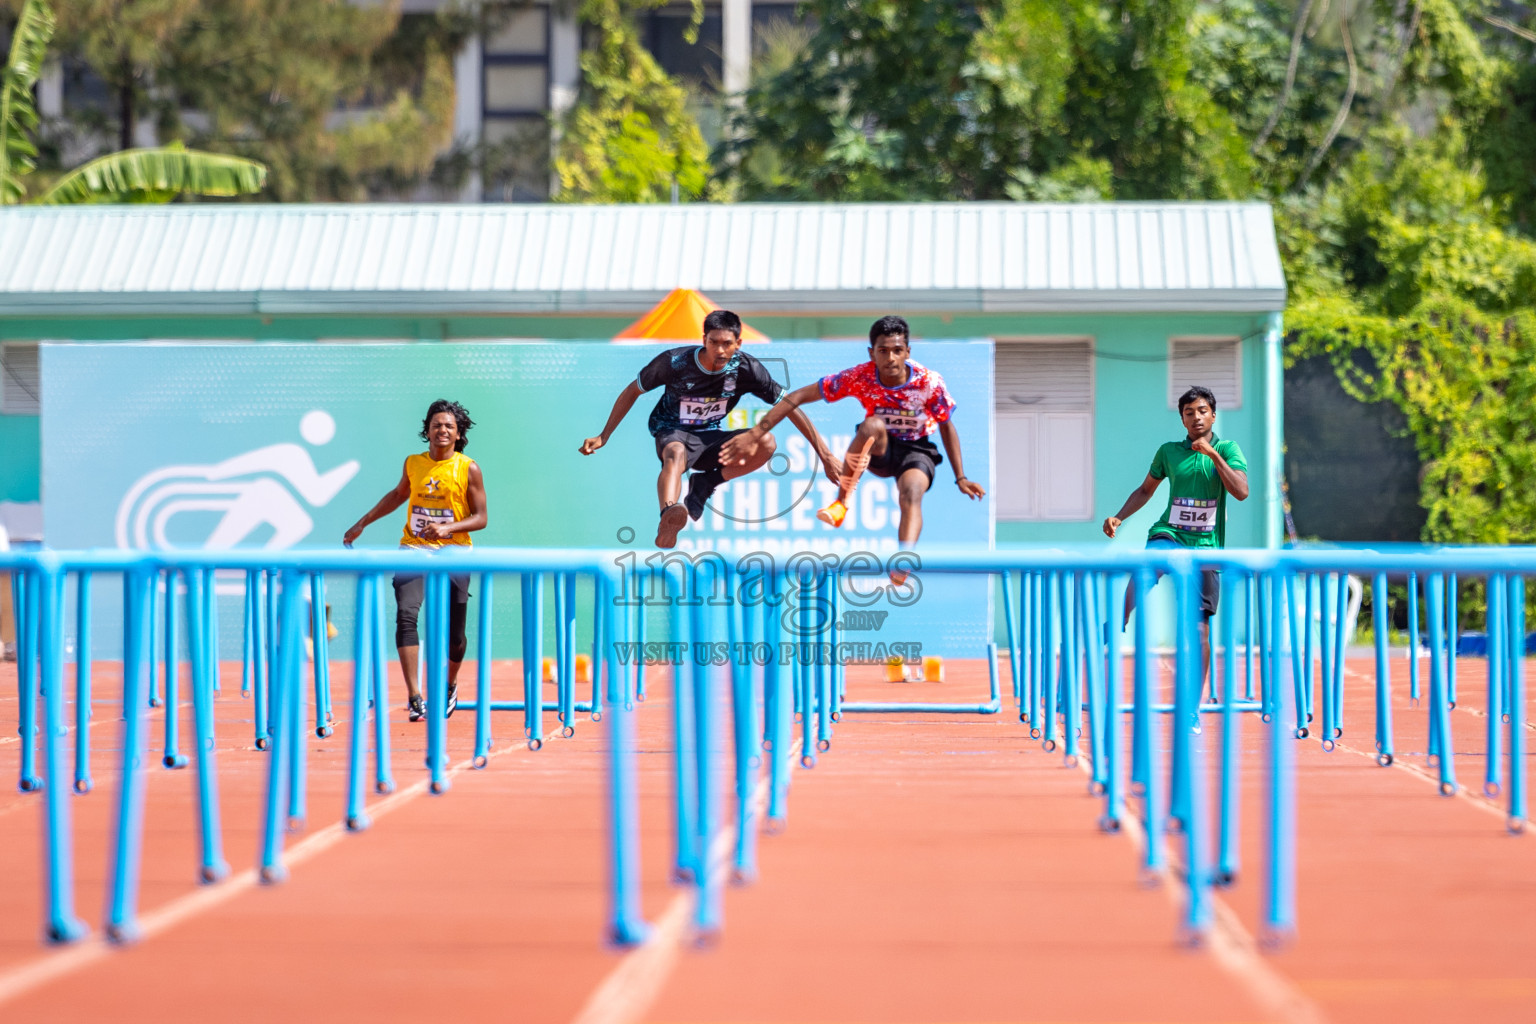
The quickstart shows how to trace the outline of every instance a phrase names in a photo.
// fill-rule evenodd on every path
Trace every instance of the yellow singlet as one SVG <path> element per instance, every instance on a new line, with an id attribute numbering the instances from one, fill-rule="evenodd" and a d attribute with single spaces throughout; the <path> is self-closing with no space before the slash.
<path id="1" fill-rule="evenodd" d="M 439 549 L 447 545 L 472 545 L 468 533 L 455 533 L 446 541 L 425 538 L 419 535 L 428 523 L 447 524 L 468 518 L 467 489 L 471 459 L 457 451 L 449 459 L 434 462 L 429 453 L 413 454 L 406 459 L 405 469 L 411 488 L 408 507 L 408 516 L 400 545 Z"/>

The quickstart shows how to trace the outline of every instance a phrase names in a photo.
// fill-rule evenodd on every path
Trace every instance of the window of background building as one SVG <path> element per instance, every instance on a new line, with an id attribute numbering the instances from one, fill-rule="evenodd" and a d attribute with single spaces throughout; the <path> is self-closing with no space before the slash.
<path id="1" fill-rule="evenodd" d="M 996 461 L 997 518 L 1007 521 L 1082 521 L 1093 517 L 1093 348 L 1091 339 L 999 339 L 995 346 L 995 451 L 1008 455 Z"/>
<path id="2" fill-rule="evenodd" d="M 0 345 L 0 397 L 0 414 L 38 416 L 40 408 L 40 387 L 39 348 L 37 342 L 7 342 Z"/>
<path id="3" fill-rule="evenodd" d="M 550 10 L 547 3 L 533 4 L 512 12 L 505 24 L 483 40 L 482 134 L 485 147 L 485 198 L 494 201 L 539 201 L 549 195 L 549 129 L 547 117 L 549 101 Z"/>
<path id="4" fill-rule="evenodd" d="M 723 74 L 722 45 L 723 41 L 720 3 L 705 3 L 705 11 L 696 42 L 690 44 L 685 37 L 694 13 L 690 4 L 671 4 L 643 15 L 640 24 L 642 41 L 666 72 L 683 80 L 689 85 L 714 91 L 719 88 Z"/>
<path id="5" fill-rule="evenodd" d="M 1242 339 L 1232 336 L 1172 338 L 1169 343 L 1169 367 L 1168 396 L 1169 408 L 1177 410 L 1177 400 L 1189 387 L 1197 385 L 1207 387 L 1216 395 L 1218 410 L 1242 408 Z"/>

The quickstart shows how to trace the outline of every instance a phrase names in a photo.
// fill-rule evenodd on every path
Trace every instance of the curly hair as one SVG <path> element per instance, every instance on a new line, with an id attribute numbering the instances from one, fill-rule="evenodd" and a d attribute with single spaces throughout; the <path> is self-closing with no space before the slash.
<path id="1" fill-rule="evenodd" d="M 872 324 L 869 333 L 869 343 L 872 347 L 880 337 L 890 335 L 900 335 L 910 348 L 910 329 L 906 320 L 900 316 L 888 315 L 880 318 Z"/>
<path id="2" fill-rule="evenodd" d="M 430 443 L 429 430 L 432 419 L 439 413 L 447 412 L 453 415 L 457 424 L 459 436 L 455 444 L 455 451 L 463 452 L 467 445 L 467 434 L 475 424 L 465 408 L 457 402 L 439 398 L 430 405 L 423 422 L 420 434 L 421 439 Z"/>

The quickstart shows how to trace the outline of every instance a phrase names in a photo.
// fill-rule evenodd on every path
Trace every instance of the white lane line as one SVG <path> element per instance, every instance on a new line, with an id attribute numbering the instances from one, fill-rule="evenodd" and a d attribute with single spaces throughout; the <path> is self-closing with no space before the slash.
<path id="1" fill-rule="evenodd" d="M 49 953 L 0 972 L 0 1006 L 54 980 L 91 965 L 118 950 L 103 937 L 95 936 L 57 952 Z M 202 887 L 138 916 L 142 939 L 147 940 L 198 914 L 219 906 L 259 884 L 258 871 L 253 868 L 241 872 L 214 886 Z M 284 866 L 292 868 L 337 844 L 348 833 L 343 823 L 337 821 L 285 849 L 283 859 Z M 366 811 L 374 822 L 429 791 L 429 779 L 423 779 L 368 806 Z M 527 748 L 524 740 L 491 752 L 489 759 Z M 471 758 L 449 768 L 447 775 L 457 775 L 474 767 Z"/>
<path id="2" fill-rule="evenodd" d="M 598 984 L 573 1020 L 573 1024 L 634 1024 L 642 1019 L 660 995 L 675 965 L 679 951 L 688 933 L 690 914 L 695 905 L 695 890 L 691 886 L 674 896 L 641 945 L 625 953 L 620 961 Z M 733 822 L 719 831 L 710 846 L 708 867 L 712 877 L 725 874 L 738 833 Z M 752 818 L 759 821 L 765 811 L 771 776 L 766 772 L 752 795 Z M 788 754 L 792 768 L 798 757 L 801 743 L 798 739 Z"/>
<path id="3" fill-rule="evenodd" d="M 1213 908 L 1213 924 L 1205 944 L 1217 965 L 1235 980 L 1269 1014 L 1286 1024 L 1323 1024 L 1327 1020 L 1320 1007 L 1305 995 L 1292 981 L 1276 970 L 1260 952 L 1258 945 L 1234 911 L 1212 890 L 1208 896 Z M 1147 837 L 1139 819 L 1127 809 L 1121 815 L 1121 829 L 1140 853 L 1146 849 Z M 1170 903 L 1182 911 L 1181 900 L 1187 898 L 1187 885 L 1173 873 L 1165 869 L 1158 873 Z M 1091 777 L 1091 766 L 1086 756 L 1079 756 L 1079 768 Z M 1172 858 L 1166 853 L 1163 862 L 1170 863 Z"/>

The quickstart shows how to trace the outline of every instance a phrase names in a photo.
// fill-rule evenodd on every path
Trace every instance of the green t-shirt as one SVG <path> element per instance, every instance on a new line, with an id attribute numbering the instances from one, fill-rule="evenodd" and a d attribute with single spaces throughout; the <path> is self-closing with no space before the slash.
<path id="1" fill-rule="evenodd" d="M 1227 494 L 1211 458 L 1193 451 L 1191 441 L 1187 438 L 1161 445 L 1152 461 L 1149 473 L 1156 480 L 1170 480 L 1169 504 L 1162 516 L 1149 531 L 1148 538 L 1166 537 L 1188 548 L 1223 548 L 1225 543 L 1225 509 Z M 1239 446 L 1233 441 L 1219 439 L 1212 433 L 1211 445 L 1233 470 L 1247 471 L 1247 465 Z"/>

